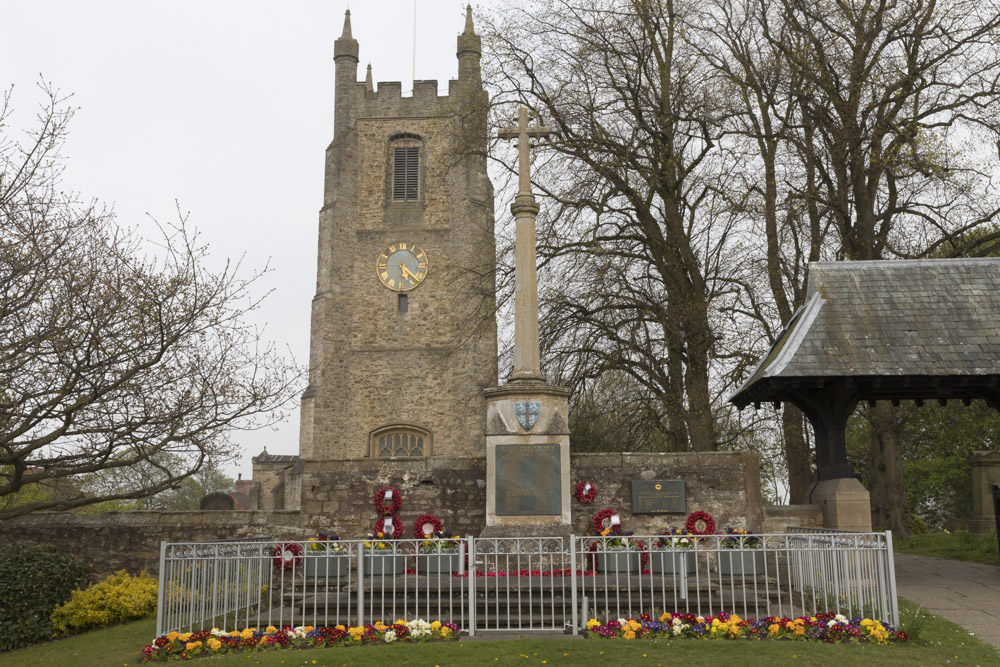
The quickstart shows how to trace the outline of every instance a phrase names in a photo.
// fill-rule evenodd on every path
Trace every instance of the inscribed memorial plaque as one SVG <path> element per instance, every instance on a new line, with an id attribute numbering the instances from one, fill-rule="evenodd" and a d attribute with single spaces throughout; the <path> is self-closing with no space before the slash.
<path id="1" fill-rule="evenodd" d="M 684 483 L 682 480 L 632 480 L 632 514 L 686 513 L 686 503 Z"/>
<path id="2" fill-rule="evenodd" d="M 499 516 L 561 515 L 560 489 L 561 483 L 560 448 L 558 444 L 510 444 L 495 446 L 495 476 L 496 482 L 495 513 Z"/>

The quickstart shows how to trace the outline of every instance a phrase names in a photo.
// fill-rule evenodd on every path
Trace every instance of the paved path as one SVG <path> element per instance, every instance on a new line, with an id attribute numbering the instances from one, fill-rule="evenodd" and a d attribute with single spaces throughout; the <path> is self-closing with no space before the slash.
<path id="1" fill-rule="evenodd" d="M 905 554 L 896 554 L 894 559 L 898 595 L 923 606 L 928 610 L 973 632 L 980 639 L 1000 648 L 1000 567 L 966 562 Z"/>

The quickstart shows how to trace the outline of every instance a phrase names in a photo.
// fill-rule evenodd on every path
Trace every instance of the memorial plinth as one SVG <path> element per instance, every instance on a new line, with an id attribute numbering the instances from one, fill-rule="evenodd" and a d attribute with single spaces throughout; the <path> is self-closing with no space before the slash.
<path id="1" fill-rule="evenodd" d="M 487 405 L 486 461 L 487 488 L 486 527 L 482 536 L 501 536 L 508 533 L 522 535 L 560 535 L 567 531 L 571 523 L 568 409 L 570 390 L 540 382 L 512 382 L 485 392 Z"/>

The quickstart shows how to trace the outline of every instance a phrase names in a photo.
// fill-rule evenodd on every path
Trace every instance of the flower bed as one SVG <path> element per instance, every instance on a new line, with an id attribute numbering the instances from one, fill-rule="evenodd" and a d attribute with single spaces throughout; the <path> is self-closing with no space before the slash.
<path id="1" fill-rule="evenodd" d="M 588 636 L 611 639 L 622 638 L 627 640 L 647 638 L 753 639 L 812 640 L 826 642 L 870 643 L 880 645 L 907 641 L 907 634 L 877 620 L 862 618 L 851 619 L 830 613 L 820 613 L 813 617 L 787 618 L 769 617 L 762 619 L 744 619 L 724 612 L 708 617 L 697 617 L 689 613 L 672 614 L 665 612 L 656 621 L 645 613 L 638 619 L 620 619 L 602 623 L 593 618 L 587 622 Z"/>
<path id="2" fill-rule="evenodd" d="M 226 632 L 215 628 L 194 633 L 172 632 L 157 638 L 152 644 L 145 647 L 142 652 L 144 662 L 176 660 L 185 660 L 208 655 L 218 655 L 242 653 L 247 654 L 268 650 L 293 649 L 342 645 L 377 644 L 400 642 L 418 642 L 438 640 L 457 640 L 459 627 L 453 623 L 436 621 L 428 623 L 421 618 L 410 621 L 398 620 L 391 624 L 377 623 L 354 627 L 343 626 L 325 627 L 302 626 L 294 628 L 286 625 L 281 629 L 271 626 L 264 629 L 248 628 L 241 631 Z"/>

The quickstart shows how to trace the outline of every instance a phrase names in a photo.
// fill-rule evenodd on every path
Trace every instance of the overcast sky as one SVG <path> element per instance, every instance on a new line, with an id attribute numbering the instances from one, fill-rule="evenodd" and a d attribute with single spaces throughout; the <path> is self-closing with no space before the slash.
<path id="1" fill-rule="evenodd" d="M 333 42 L 341 33 L 345 9 L 351 6 L 353 34 L 360 44 L 359 78 L 370 62 L 376 81 L 401 81 L 408 91 L 413 73 L 414 0 L 376 0 L 194 1 L 28 0 L 5 2 L 0 27 L 0 86 L 14 86 L 12 129 L 29 129 L 41 97 L 36 85 L 42 76 L 79 106 L 66 147 L 65 188 L 113 205 L 120 224 L 154 235 L 148 214 L 162 220 L 176 219 L 176 201 L 211 247 L 214 262 L 241 258 L 250 267 L 272 266 L 262 286 L 275 289 L 254 320 L 267 326 L 265 336 L 289 348 L 301 364 L 308 359 L 309 309 L 314 292 L 318 213 L 322 200 L 324 150 L 332 138 L 334 81 Z M 417 0 L 416 78 L 438 80 L 442 94 L 457 75 L 456 37 L 464 28 L 464 0 Z M 298 453 L 298 409 L 276 430 L 235 435 L 244 453 L 237 470 L 249 477 L 250 458 L 266 446 L 270 453 Z"/>

